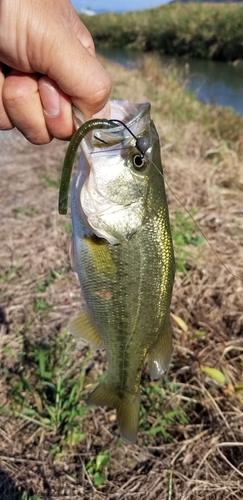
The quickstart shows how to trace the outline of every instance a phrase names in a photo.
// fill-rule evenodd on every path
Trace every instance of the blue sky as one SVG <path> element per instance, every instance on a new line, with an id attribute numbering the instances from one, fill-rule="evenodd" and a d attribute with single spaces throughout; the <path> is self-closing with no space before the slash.
<path id="1" fill-rule="evenodd" d="M 73 5 L 76 10 L 79 10 L 88 8 L 97 12 L 104 10 L 105 11 L 116 11 L 114 12 L 129 11 L 136 10 L 147 9 L 158 6 L 163 4 L 168 3 L 168 0 L 71 0 Z"/>

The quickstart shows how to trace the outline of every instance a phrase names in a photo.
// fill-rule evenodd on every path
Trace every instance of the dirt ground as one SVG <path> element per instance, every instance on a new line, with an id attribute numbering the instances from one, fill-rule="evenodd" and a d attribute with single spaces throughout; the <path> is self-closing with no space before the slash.
<path id="1" fill-rule="evenodd" d="M 78 281 L 69 264 L 68 249 L 70 218 L 61 216 L 57 212 L 58 184 L 66 144 L 55 140 L 47 146 L 32 146 L 16 131 L 1 133 L 0 184 L 1 243 L 0 254 L 0 500 L 40 499 L 57 500 L 67 499 L 150 500 L 241 500 L 243 496 L 243 200 L 243 167 L 237 150 L 230 149 L 220 136 L 206 134 L 194 120 L 188 120 L 183 126 L 174 122 L 166 112 L 166 104 L 159 105 L 156 95 L 151 97 L 156 125 L 160 134 L 165 177 L 172 191 L 190 211 L 222 262 L 217 257 L 208 245 L 187 244 L 186 269 L 176 275 L 171 312 L 185 323 L 173 318 L 174 336 L 173 358 L 166 378 L 158 384 L 150 381 L 145 368 L 142 380 L 142 409 L 140 430 L 137 445 L 125 445 L 119 438 L 113 411 L 97 408 L 86 412 L 82 423 L 83 441 L 64 447 L 57 459 L 52 447 L 60 441 L 58 434 L 33 420 L 24 418 L 21 405 L 12 407 L 10 397 L 14 398 L 22 375 L 30 382 L 36 365 L 28 353 L 41 346 L 50 346 L 54 338 L 59 350 L 69 317 L 78 310 L 81 301 Z M 100 486 L 95 486 L 93 474 L 87 464 L 102 451 L 110 452 L 110 460 L 104 468 L 105 482 Z M 86 365 L 86 371 L 94 373 L 94 380 L 106 370 L 105 353 L 94 353 Z M 129 73 L 113 65 L 109 68 L 116 85 L 115 97 L 122 98 Z M 88 349 L 75 343 L 68 355 L 67 365 L 74 363 L 81 369 Z M 172 227 L 180 211 L 182 222 L 187 215 L 167 188 Z M 24 386 L 20 391 L 22 399 L 30 401 L 37 414 L 44 404 Z M 129 74 L 131 88 L 139 77 L 135 71 Z M 148 89 L 144 84 L 140 93 L 140 100 L 146 100 Z M 125 97 L 136 100 L 135 92 L 130 89 Z M 160 414 L 165 431 L 158 431 Z M 179 244 L 175 241 L 175 250 L 180 252 Z M 213 367 L 219 372 L 206 372 Z"/>

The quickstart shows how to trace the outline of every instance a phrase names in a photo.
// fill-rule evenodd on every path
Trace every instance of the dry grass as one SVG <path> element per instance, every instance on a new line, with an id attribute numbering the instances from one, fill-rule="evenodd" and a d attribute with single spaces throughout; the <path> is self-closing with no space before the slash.
<path id="1" fill-rule="evenodd" d="M 67 390 L 70 379 L 76 383 L 82 368 L 86 374 L 85 385 L 92 383 L 105 369 L 105 355 L 99 352 L 87 360 L 87 348 L 70 340 L 65 331 L 68 319 L 79 307 L 80 297 L 78 282 L 68 263 L 69 218 L 57 215 L 57 182 L 66 145 L 57 141 L 45 147 L 31 146 L 15 131 L 2 136 L 0 203 L 1 208 L 0 289 L 1 304 L 0 315 L 0 394 L 0 500 L 52 499 L 165 500 L 241 500 L 243 496 L 243 374 L 242 353 L 243 314 L 242 305 L 243 281 L 242 154 L 242 121 L 229 113 L 210 106 L 205 107 L 184 94 L 171 75 L 171 71 L 159 71 L 152 59 L 144 61 L 141 70 L 129 72 L 116 65 L 107 65 L 114 83 L 114 97 L 136 101 L 151 100 L 152 113 L 161 138 L 162 154 L 166 180 L 177 197 L 190 210 L 220 258 L 239 279 L 232 276 L 222 265 L 207 245 L 175 244 L 177 252 L 185 261 L 185 271 L 176 274 L 171 313 L 184 320 L 186 328 L 174 321 L 174 354 L 166 379 L 154 384 L 144 371 L 140 432 L 136 446 L 125 445 L 119 438 L 113 411 L 92 409 L 78 422 L 83 438 L 73 442 L 65 426 L 42 416 L 47 409 L 45 373 L 42 378 L 39 354 L 43 350 L 51 356 L 52 377 L 46 380 L 53 383 L 62 374 L 71 373 L 63 382 L 63 389 Z M 180 217 L 182 232 L 187 230 L 185 224 L 186 214 L 168 188 L 168 195 L 172 224 Z M 102 468 L 105 479 L 101 486 L 95 486 L 94 478 L 96 458 L 102 451 L 110 453 L 110 459 Z M 221 383 L 204 371 L 204 367 L 216 367 L 224 377 Z M 26 417 L 26 408 L 34 410 L 33 419 Z M 223 117 L 229 121 L 228 140 L 226 123 L 221 124 Z"/>

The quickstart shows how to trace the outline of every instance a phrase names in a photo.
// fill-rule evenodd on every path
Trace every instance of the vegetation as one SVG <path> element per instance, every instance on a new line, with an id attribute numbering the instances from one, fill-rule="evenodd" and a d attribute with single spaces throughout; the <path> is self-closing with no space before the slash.
<path id="1" fill-rule="evenodd" d="M 177 271 L 184 273 L 186 272 L 187 260 L 190 254 L 191 245 L 201 245 L 205 243 L 204 239 L 200 233 L 201 232 L 196 230 L 194 219 L 190 217 L 181 211 L 175 211 L 172 222 L 172 234 L 175 250 L 177 267 Z M 197 231 L 200 234 L 196 234 Z"/>
<path id="2" fill-rule="evenodd" d="M 161 67 L 156 57 L 146 56 L 138 69 L 131 71 L 104 61 L 114 83 L 113 98 L 151 102 L 153 118 L 160 136 L 161 148 L 177 262 L 177 269 L 171 311 L 174 334 L 174 351 L 169 370 L 163 380 L 151 382 L 145 366 L 141 383 L 141 406 L 138 442 L 133 446 L 124 444 L 118 433 L 114 411 L 106 408 L 88 408 L 84 403 L 85 395 L 107 371 L 105 351 L 93 351 L 67 333 L 68 319 L 79 310 L 81 301 L 79 283 L 68 262 L 67 243 L 70 237 L 70 219 L 57 216 L 58 179 L 66 145 L 57 140 L 43 148 L 29 144 L 14 131 L 3 137 L 2 152 L 0 198 L 2 212 L 0 265 L 0 500 L 67 500 L 111 500 L 118 498 L 125 500 L 219 500 L 243 498 L 242 472 L 243 452 L 242 432 L 243 404 L 243 376 L 242 353 L 243 349 L 242 286 L 243 236 L 242 203 L 243 118 L 236 116 L 229 110 L 199 103 L 178 84 L 178 76 L 172 67 Z M 191 213 L 220 258 L 221 263 L 206 243 L 202 244 L 202 235 L 182 205 Z M 222 261 L 227 265 L 236 278 L 222 265 Z"/>
<path id="3" fill-rule="evenodd" d="M 119 14 L 110 13 L 93 16 L 81 16 L 97 44 L 103 44 L 126 48 L 134 48 L 144 51 L 160 51 L 161 53 L 181 56 L 186 54 L 195 57 L 234 61 L 243 58 L 243 6 L 238 4 L 203 4 L 198 2 L 185 4 L 176 3 L 149 10 Z"/>

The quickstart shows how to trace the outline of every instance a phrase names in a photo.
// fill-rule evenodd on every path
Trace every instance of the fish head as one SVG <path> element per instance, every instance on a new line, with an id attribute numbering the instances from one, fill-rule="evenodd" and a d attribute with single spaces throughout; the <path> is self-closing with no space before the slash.
<path id="1" fill-rule="evenodd" d="M 114 121 L 114 128 L 106 130 L 97 129 L 84 138 L 81 145 L 81 155 L 77 174 L 75 179 L 76 185 L 76 202 L 79 207 L 79 214 L 87 227 L 93 231 L 96 236 L 104 238 L 111 244 L 118 244 L 130 239 L 142 226 L 146 217 L 147 209 L 147 200 L 151 182 L 151 170 L 155 170 L 152 164 L 155 145 L 159 145 L 158 136 L 150 116 L 150 103 L 134 104 L 127 101 L 111 101 L 111 116 Z M 118 123 L 118 119 L 122 121 L 125 125 Z M 146 154 L 141 150 L 146 149 Z"/>

